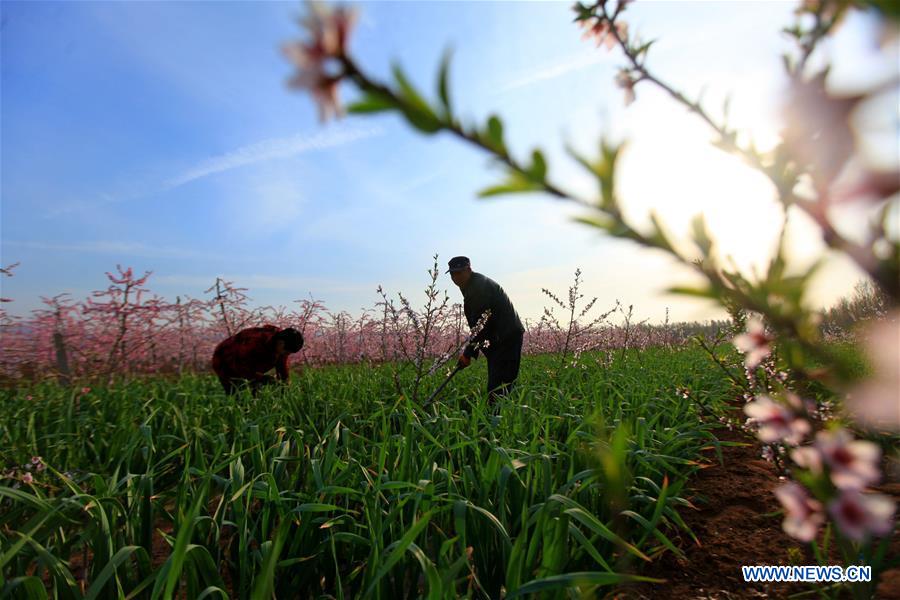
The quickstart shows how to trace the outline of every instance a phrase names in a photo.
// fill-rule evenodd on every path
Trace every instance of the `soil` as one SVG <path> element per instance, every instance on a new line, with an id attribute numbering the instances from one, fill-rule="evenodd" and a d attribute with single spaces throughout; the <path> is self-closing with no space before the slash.
<path id="1" fill-rule="evenodd" d="M 760 565 L 817 564 L 806 544 L 789 537 L 782 530 L 783 515 L 773 514 L 782 508 L 772 491 L 781 483 L 774 465 L 761 458 L 761 447 L 754 438 L 740 431 L 722 430 L 716 433 L 720 441 L 738 442 L 743 445 L 722 447 L 724 466 L 713 456 L 705 467 L 691 479 L 684 494 L 697 510 L 683 509 L 680 514 L 698 539 L 699 545 L 684 534 L 680 540 L 685 559 L 668 552 L 643 573 L 667 581 L 663 584 L 644 584 L 622 587 L 611 595 L 616 600 L 699 599 L 717 600 L 783 598 L 811 589 L 807 585 L 787 583 L 744 583 L 741 565 Z M 885 572 L 874 597 L 880 600 L 900 599 L 900 568 Z M 900 483 L 888 483 L 874 489 L 900 500 Z M 900 556 L 900 531 L 895 531 L 888 556 Z M 835 554 L 828 564 L 841 565 L 841 559 Z"/>

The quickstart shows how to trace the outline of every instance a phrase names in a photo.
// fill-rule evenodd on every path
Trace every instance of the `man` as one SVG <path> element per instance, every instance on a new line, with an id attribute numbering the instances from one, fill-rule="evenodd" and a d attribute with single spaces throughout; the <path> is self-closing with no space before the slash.
<path id="1" fill-rule="evenodd" d="M 249 383 L 254 397 L 261 386 L 274 381 L 272 377 L 265 374 L 274 367 L 278 379 L 284 382 L 289 381 L 288 356 L 299 351 L 304 346 L 303 334 L 292 328 L 280 329 L 272 325 L 265 326 L 245 329 L 223 341 L 215 349 L 212 361 L 212 366 L 227 394 L 234 394 L 241 383 Z"/>
<path id="2" fill-rule="evenodd" d="M 458 360 L 457 367 L 462 368 L 469 366 L 472 358 L 477 358 L 479 349 L 486 355 L 488 366 L 488 391 L 491 402 L 509 392 L 519 373 L 524 329 L 519 317 L 507 295 L 497 283 L 483 275 L 472 271 L 468 257 L 460 256 L 450 259 L 448 271 L 454 283 L 461 289 L 464 300 L 464 310 L 469 327 L 474 327 L 486 310 L 490 310 L 490 315 L 483 329 L 471 340 Z"/>

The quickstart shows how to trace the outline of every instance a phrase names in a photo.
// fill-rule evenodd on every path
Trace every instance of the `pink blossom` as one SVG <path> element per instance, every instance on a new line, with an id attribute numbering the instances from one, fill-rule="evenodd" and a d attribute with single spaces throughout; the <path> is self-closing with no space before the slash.
<path id="1" fill-rule="evenodd" d="M 870 326 L 866 334 L 866 350 L 873 369 L 872 377 L 852 390 L 848 396 L 846 404 L 849 412 L 856 421 L 874 430 L 900 431 L 900 312 L 894 312 L 884 320 Z"/>
<path id="2" fill-rule="evenodd" d="M 805 488 L 794 482 L 789 482 L 775 489 L 774 493 L 786 510 L 786 514 L 783 523 L 783 529 L 790 536 L 801 541 L 808 542 L 814 539 L 819 528 L 825 520 L 822 504 L 810 496 Z"/>
<path id="3" fill-rule="evenodd" d="M 791 155 L 800 158 L 802 168 L 809 168 L 818 190 L 825 190 L 844 167 L 854 150 L 854 136 L 849 117 L 860 101 L 860 96 L 836 97 L 827 92 L 825 81 L 827 73 L 823 73 L 807 81 L 796 78 L 793 82 L 789 99 L 785 111 L 785 122 L 789 124 L 783 135 L 787 147 Z"/>
<path id="4" fill-rule="evenodd" d="M 829 511 L 841 532 L 847 537 L 856 541 L 861 541 L 870 536 L 883 536 L 889 534 L 893 529 L 893 519 L 896 508 L 895 503 L 889 497 L 879 494 L 863 494 L 856 490 L 842 490 L 840 496 L 829 504 Z"/>
<path id="5" fill-rule="evenodd" d="M 808 421 L 798 416 L 787 407 L 775 401 L 765 394 L 757 396 L 755 401 L 749 403 L 744 406 L 744 411 L 753 421 L 759 425 L 758 436 L 761 441 L 768 443 L 783 441 L 792 445 L 798 444 L 811 429 Z"/>
<path id="6" fill-rule="evenodd" d="M 627 106 L 631 104 L 635 101 L 636 97 L 634 89 L 636 82 L 635 80 L 629 71 L 625 69 L 620 69 L 616 76 L 615 81 L 616 85 L 624 90 L 625 94 L 625 105 Z"/>
<path id="7" fill-rule="evenodd" d="M 790 408 L 799 413 L 807 412 L 808 413 L 814 412 L 816 406 L 814 401 L 810 399 L 806 399 L 802 398 L 795 393 L 788 390 L 784 395 Z"/>
<path id="8" fill-rule="evenodd" d="M 609 20 L 605 19 L 598 19 L 592 24 L 588 19 L 581 21 L 581 26 L 586 29 L 581 39 L 595 38 L 597 48 L 604 44 L 607 50 L 613 50 L 617 43 L 617 37 L 623 40 L 627 39 L 627 23 L 623 21 L 617 21 L 615 24 L 615 30 L 617 35 L 613 35 Z"/>
<path id="9" fill-rule="evenodd" d="M 869 484 L 877 482 L 880 476 L 878 465 L 881 454 L 880 448 L 875 443 L 859 440 L 854 440 L 851 434 L 842 428 L 834 431 L 821 431 L 817 434 L 815 445 L 830 468 L 830 474 L 832 481 L 839 489 L 860 489 Z"/>
<path id="10" fill-rule="evenodd" d="M 22 476 L 22 480 L 25 484 L 29 484 L 29 485 L 33 483 L 34 479 L 31 473 L 27 472 Z"/>
<path id="11" fill-rule="evenodd" d="M 31 464 L 37 472 L 41 472 L 45 469 L 45 465 L 42 460 L 42 457 L 38 456 L 33 456 L 31 459 Z"/>
<path id="12" fill-rule="evenodd" d="M 822 456 L 818 449 L 812 446 L 804 446 L 793 449 L 790 456 L 794 463 L 800 467 L 808 470 L 815 474 L 821 474 L 823 467 Z"/>
<path id="13" fill-rule="evenodd" d="M 758 364 L 765 358 L 771 354 L 771 345 L 773 338 L 765 332 L 765 328 L 761 319 L 755 317 L 748 320 L 746 332 L 735 337 L 733 341 L 736 348 L 745 354 L 745 366 L 750 369 L 755 369 Z"/>
<path id="14" fill-rule="evenodd" d="M 91 390 L 91 388 L 87 387 L 82 387 L 81 389 L 81 393 L 84 394 L 88 394 Z"/>
<path id="15" fill-rule="evenodd" d="M 835 16 L 837 10 L 841 8 L 841 2 L 833 0 L 802 0 L 800 4 L 795 10 L 795 14 L 801 14 L 805 13 L 814 14 L 819 13 L 824 20 L 829 20 Z"/>
<path id="16" fill-rule="evenodd" d="M 866 170 L 861 172 L 855 171 L 855 176 L 844 181 L 845 177 L 843 175 L 832 187 L 829 194 L 830 200 L 838 202 L 849 202 L 863 200 L 879 201 L 900 191 L 900 171 L 896 170 L 890 171 Z"/>
<path id="17" fill-rule="evenodd" d="M 283 46 L 283 52 L 286 58 L 297 67 L 297 71 L 289 83 L 290 87 L 309 90 L 318 105 L 320 120 L 325 121 L 331 116 L 340 116 L 341 110 L 338 95 L 338 84 L 345 74 L 341 73 L 328 73 L 328 62 L 339 61 L 345 57 L 350 33 L 355 23 L 357 15 L 355 11 L 344 7 L 330 8 L 319 2 L 309 2 L 309 15 L 300 22 L 310 35 L 311 41 L 307 43 L 297 42 Z"/>

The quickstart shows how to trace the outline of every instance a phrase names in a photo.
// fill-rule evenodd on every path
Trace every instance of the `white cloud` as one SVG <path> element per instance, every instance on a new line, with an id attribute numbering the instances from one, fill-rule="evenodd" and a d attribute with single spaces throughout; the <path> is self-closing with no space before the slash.
<path id="1" fill-rule="evenodd" d="M 542 81 L 548 80 L 601 63 L 604 59 L 604 55 L 598 51 L 590 54 L 580 54 L 568 57 L 559 61 L 540 66 L 535 70 L 531 70 L 526 74 L 521 75 L 499 88 L 500 93 L 523 87 Z"/>
<path id="2" fill-rule="evenodd" d="M 332 129 L 318 132 L 312 135 L 300 134 L 284 138 L 276 138 L 259 141 L 204 160 L 175 177 L 165 182 L 165 189 L 177 187 L 198 179 L 247 165 L 275 159 L 288 158 L 304 152 L 339 147 L 363 139 L 379 135 L 383 132 L 377 128 L 358 129 Z"/>
<path id="3" fill-rule="evenodd" d="M 278 275 L 243 274 L 175 275 L 162 275 L 155 278 L 155 283 L 160 284 L 184 286 L 206 289 L 215 283 L 217 277 L 233 283 L 236 287 L 247 288 L 249 294 L 252 298 L 254 290 L 286 290 L 297 294 L 297 298 L 306 297 L 310 291 L 317 298 L 324 293 L 359 293 L 364 292 L 373 294 L 377 287 L 376 283 L 349 282 L 324 278 Z"/>
<path id="4" fill-rule="evenodd" d="M 81 252 L 111 254 L 122 256 L 135 256 L 161 258 L 210 259 L 218 258 L 217 256 L 178 248 L 156 246 L 133 242 L 111 241 L 95 241 L 64 244 L 38 241 L 28 241 L 4 240 L 2 244 L 22 248 L 66 252 Z"/>
<path id="5" fill-rule="evenodd" d="M 268 139 L 242 146 L 236 149 L 201 161 L 176 176 L 156 185 L 151 185 L 149 190 L 135 191 L 118 194 L 106 192 L 97 195 L 96 200 L 71 202 L 48 211 L 44 218 L 53 218 L 81 211 L 93 210 L 105 205 L 141 200 L 161 191 L 167 191 L 196 180 L 244 166 L 278 159 L 289 158 L 305 152 L 335 148 L 382 134 L 383 130 L 379 128 L 333 128 L 313 133 L 300 133 L 289 137 Z"/>

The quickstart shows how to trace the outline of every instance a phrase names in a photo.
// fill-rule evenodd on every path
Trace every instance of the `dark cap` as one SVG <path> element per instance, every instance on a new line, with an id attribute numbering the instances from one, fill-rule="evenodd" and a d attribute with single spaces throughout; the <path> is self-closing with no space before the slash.
<path id="1" fill-rule="evenodd" d="M 468 257 L 462 256 L 458 256 L 451 259 L 448 263 L 449 268 L 447 273 L 462 271 L 470 267 L 470 261 Z"/>

